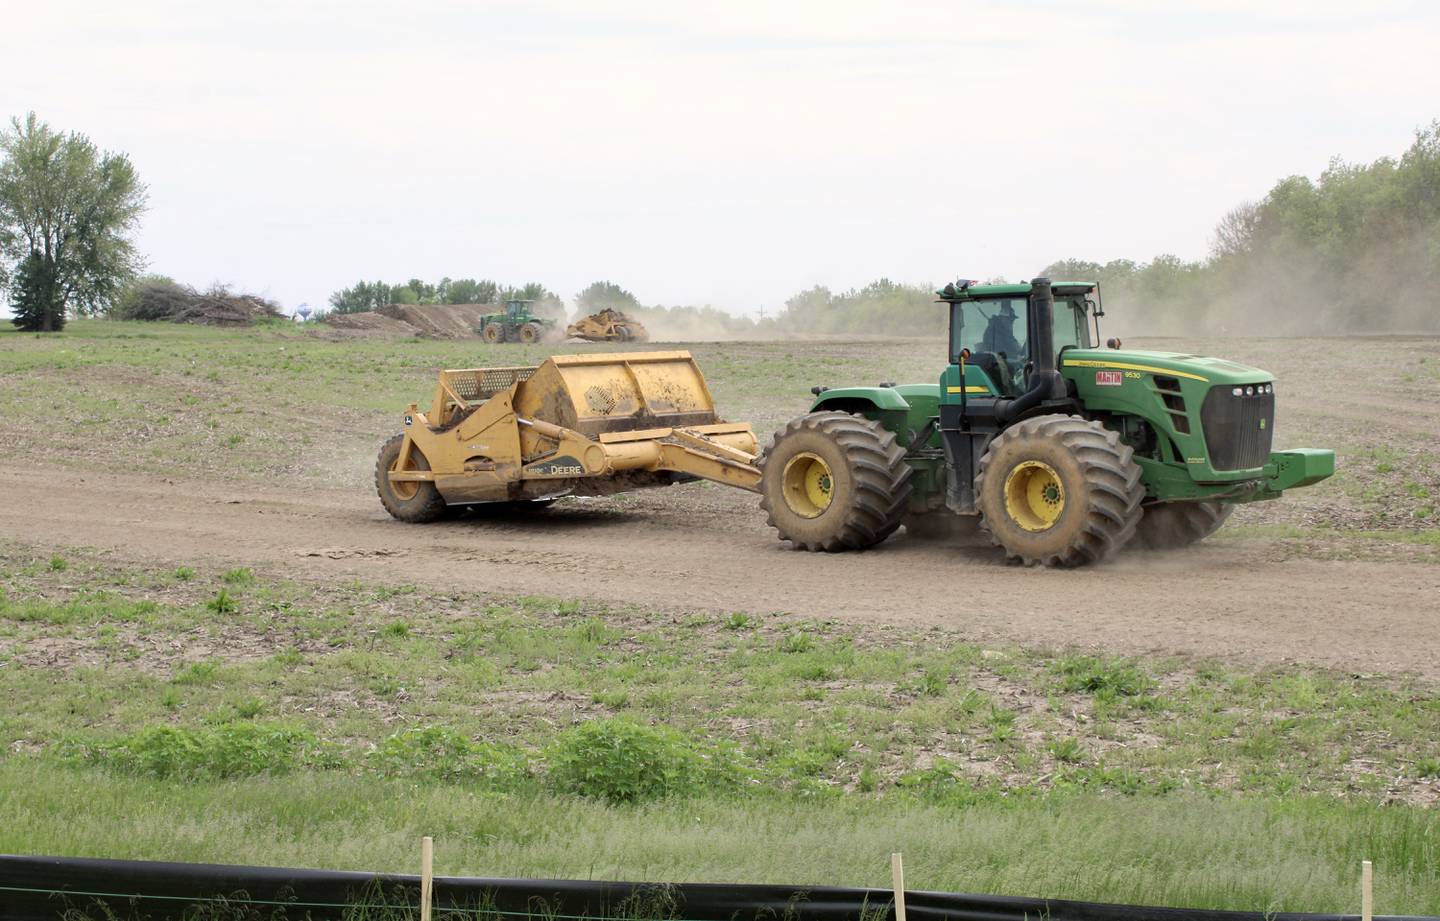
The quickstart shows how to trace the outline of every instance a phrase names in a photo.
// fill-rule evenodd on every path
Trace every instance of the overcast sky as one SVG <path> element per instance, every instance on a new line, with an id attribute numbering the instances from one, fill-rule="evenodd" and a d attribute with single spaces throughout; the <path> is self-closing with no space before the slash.
<path id="1" fill-rule="evenodd" d="M 820 282 L 838 290 L 884 276 L 906 281 L 1032 274 L 1053 258 L 1203 257 L 1214 222 L 1239 201 L 1259 198 L 1284 174 L 1318 174 L 1333 155 L 1356 162 L 1400 153 L 1440 109 L 1440 4 L 1415 2 L 936 2 L 461 2 L 79 2 L 11 3 L 0 36 L 0 115 L 35 110 L 45 121 L 131 155 L 151 193 L 140 242 L 153 270 L 199 286 L 218 280 L 272 296 L 289 309 L 359 280 L 480 276 L 510 283 L 539 280 L 568 299 L 592 279 L 614 279 L 648 303 L 710 303 L 738 312 L 778 308 L 791 293 Z"/>

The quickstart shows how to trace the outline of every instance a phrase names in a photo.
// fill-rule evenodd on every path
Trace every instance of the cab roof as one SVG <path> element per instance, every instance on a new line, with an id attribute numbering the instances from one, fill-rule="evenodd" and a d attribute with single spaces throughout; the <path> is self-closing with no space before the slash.
<path id="1" fill-rule="evenodd" d="M 952 301 L 972 300 L 997 297 L 1018 296 L 1027 296 L 1034 290 L 1031 282 L 1000 284 L 971 284 L 963 288 L 957 282 L 954 297 L 947 297 L 943 291 L 936 291 L 941 300 Z M 1058 296 L 1090 293 L 1096 289 L 1096 283 L 1091 281 L 1052 281 L 1052 291 Z"/>

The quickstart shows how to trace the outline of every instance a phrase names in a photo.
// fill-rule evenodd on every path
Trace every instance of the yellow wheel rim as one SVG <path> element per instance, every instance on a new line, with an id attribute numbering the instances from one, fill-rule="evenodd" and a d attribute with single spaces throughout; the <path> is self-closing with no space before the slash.
<path id="1" fill-rule="evenodd" d="M 419 481 L 401 480 L 403 481 L 389 480 L 389 487 L 396 498 L 402 501 L 409 501 L 418 493 L 420 485 Z M 399 470 L 400 459 L 398 456 L 389 469 L 393 472 Z"/>
<path id="2" fill-rule="evenodd" d="M 783 475 L 783 497 L 789 509 L 796 514 L 806 518 L 816 518 L 829 507 L 833 499 L 834 481 L 828 464 L 816 454 L 805 452 L 796 455 L 787 462 Z"/>
<path id="3" fill-rule="evenodd" d="M 1064 511 L 1066 497 L 1063 484 L 1055 470 L 1044 462 L 1032 460 L 1017 464 L 1007 476 L 1004 487 L 1006 510 L 1013 521 L 1025 530 L 1035 532 L 1047 530 L 1054 525 Z"/>

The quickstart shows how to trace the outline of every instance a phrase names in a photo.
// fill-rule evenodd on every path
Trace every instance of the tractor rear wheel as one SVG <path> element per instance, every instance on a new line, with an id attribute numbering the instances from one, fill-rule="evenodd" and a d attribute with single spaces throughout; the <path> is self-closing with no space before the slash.
<path id="1" fill-rule="evenodd" d="M 484 328 L 482 334 L 484 340 L 488 343 L 494 344 L 503 342 L 505 339 L 505 331 L 503 325 L 497 322 L 493 322 L 487 324 Z"/>
<path id="2" fill-rule="evenodd" d="M 631 341 L 632 337 L 631 333 L 628 327 L 621 325 L 614 328 L 615 334 L 618 340 L 623 343 Z"/>
<path id="3" fill-rule="evenodd" d="M 909 505 L 911 470 L 893 433 L 874 421 L 844 412 L 824 411 L 800 416 L 778 432 L 759 462 L 762 471 L 761 502 L 769 524 L 797 550 L 834 552 L 865 549 L 881 542 L 898 528 Z"/>
<path id="4" fill-rule="evenodd" d="M 981 514 L 981 526 L 1010 559 L 1029 565 L 1076 566 L 1099 561 L 1131 540 L 1141 516 L 1140 505 L 1145 493 L 1131 447 L 1120 442 L 1118 434 L 1079 416 L 1045 415 L 1020 421 L 994 439 L 981 459 L 975 485 Z"/>
<path id="5" fill-rule="evenodd" d="M 446 504 L 433 482 L 423 481 L 391 482 L 388 474 L 398 466 L 404 434 L 394 436 L 382 446 L 377 459 L 375 480 L 378 495 L 385 509 L 395 518 L 409 523 L 423 523 L 437 520 L 445 514 Z M 409 470 L 430 470 L 428 462 L 418 448 L 411 447 Z"/>
<path id="6" fill-rule="evenodd" d="M 1235 506 L 1219 502 L 1194 501 L 1156 504 L 1145 508 L 1136 531 L 1135 542 L 1139 547 L 1149 550 L 1178 549 L 1200 541 L 1217 531 L 1229 517 Z"/>
<path id="7" fill-rule="evenodd" d="M 541 327 L 538 323 L 530 322 L 521 326 L 519 330 L 519 339 L 522 343 L 529 344 L 533 344 L 537 342 L 542 338 L 543 332 Z"/>

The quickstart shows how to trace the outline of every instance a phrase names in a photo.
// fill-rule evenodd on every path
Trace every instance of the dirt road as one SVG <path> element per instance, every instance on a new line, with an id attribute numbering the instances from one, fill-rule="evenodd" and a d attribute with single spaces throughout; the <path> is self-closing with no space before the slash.
<path id="1" fill-rule="evenodd" d="M 794 553 L 775 540 L 749 494 L 709 487 L 680 487 L 588 502 L 570 500 L 528 517 L 468 518 L 427 526 L 404 525 L 387 518 L 372 494 L 309 488 L 259 488 L 235 482 L 193 482 L 86 472 L 59 484 L 44 470 L 0 468 L 0 537 L 40 546 L 101 548 L 135 562 L 243 564 L 306 578 L 448 586 L 458 590 L 584 598 L 670 611 L 742 611 L 888 623 L 902 629 L 953 628 L 975 640 L 1141 653 L 1201 654 L 1272 664 L 1297 660 L 1362 672 L 1407 673 L 1440 680 L 1440 567 L 1420 564 L 1293 559 L 1259 541 L 1213 545 L 1170 555 L 1126 555 L 1109 565 L 1078 571 L 1025 570 L 1005 565 L 996 552 L 978 542 L 932 543 L 898 536 L 870 553 L 833 555 Z"/>

